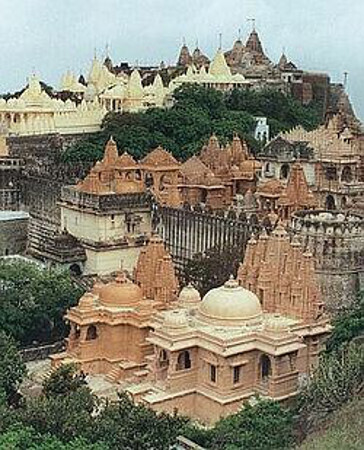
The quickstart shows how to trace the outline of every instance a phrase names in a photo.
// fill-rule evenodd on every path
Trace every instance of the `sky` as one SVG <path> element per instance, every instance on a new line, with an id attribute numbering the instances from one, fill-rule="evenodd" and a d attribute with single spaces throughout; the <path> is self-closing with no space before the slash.
<path id="1" fill-rule="evenodd" d="M 284 48 L 287 55 L 299 68 L 329 73 L 333 82 L 343 82 L 344 72 L 348 72 L 348 91 L 359 118 L 364 119 L 364 25 L 364 0 L 120 0 L 0 0 L 0 93 L 18 90 L 26 84 L 28 76 L 34 72 L 45 82 L 58 87 L 62 73 L 70 69 L 77 74 L 81 72 L 87 74 L 95 51 L 104 58 L 107 44 L 113 62 L 127 61 L 131 64 L 150 65 L 163 61 L 174 64 L 184 37 L 192 51 L 197 40 L 201 49 L 211 57 L 219 44 L 219 34 L 221 33 L 224 50 L 230 49 L 240 30 L 244 41 L 251 30 L 251 23 L 246 19 L 255 18 L 256 26 L 266 53 L 273 61 L 277 61 Z"/>

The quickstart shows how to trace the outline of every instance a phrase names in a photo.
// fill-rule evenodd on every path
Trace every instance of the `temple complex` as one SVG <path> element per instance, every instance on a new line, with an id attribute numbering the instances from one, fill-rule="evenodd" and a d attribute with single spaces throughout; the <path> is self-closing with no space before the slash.
<path id="1" fill-rule="evenodd" d="M 105 283 L 96 283 L 90 292 L 83 295 L 77 306 L 70 309 L 66 316 L 71 328 L 66 351 L 51 357 L 53 367 L 72 361 L 91 374 L 104 374 L 109 381 L 119 382 L 121 388 L 129 392 L 137 402 L 141 402 L 158 411 L 175 411 L 207 424 L 213 423 L 221 417 L 238 411 L 243 403 L 258 394 L 281 401 L 296 395 L 300 384 L 317 365 L 318 357 L 331 328 L 325 315 L 316 279 L 313 256 L 301 246 L 297 239 L 290 242 L 287 232 L 280 224 L 269 237 L 263 233 L 258 240 L 252 237 L 244 261 L 240 267 L 237 281 L 232 278 L 222 286 L 209 291 L 202 300 L 197 290 L 190 285 L 184 287 L 177 298 L 178 286 L 170 256 L 158 236 L 153 236 L 140 253 L 134 272 L 134 283 L 120 271 L 115 280 Z"/>
<path id="2" fill-rule="evenodd" d="M 246 81 L 243 75 L 236 73 L 237 74 L 232 74 L 221 49 L 218 49 L 215 56 L 211 62 L 207 70 L 204 64 L 202 64 L 199 69 L 191 63 L 188 67 L 186 73 L 183 74 L 173 79 L 170 84 L 170 88 L 172 91 L 176 88 L 184 84 L 195 84 L 223 91 L 250 85 L 249 81 Z"/>
<path id="3" fill-rule="evenodd" d="M 170 308 L 177 298 L 178 285 L 170 255 L 166 251 L 160 238 L 153 236 L 140 255 L 135 269 L 136 275 L 135 283 L 126 278 L 124 272 L 120 271 L 114 280 L 107 283 L 96 283 L 91 291 L 82 296 L 77 306 L 70 309 L 66 316 L 71 328 L 66 351 L 51 357 L 53 367 L 70 362 L 77 364 L 82 370 L 96 374 L 104 374 L 109 381 L 142 380 L 149 373 L 146 369 L 148 357 L 153 351 L 152 346 L 146 339 L 150 331 L 151 318 L 160 310 Z"/>
<path id="4" fill-rule="evenodd" d="M 144 403 L 158 411 L 177 411 L 204 423 L 213 423 L 221 417 L 238 411 L 242 404 L 256 394 L 282 401 L 296 395 L 301 381 L 312 372 L 318 362 L 318 356 L 331 329 L 323 312 L 323 306 L 316 280 L 312 254 L 305 252 L 297 240 L 290 243 L 288 235 L 280 225 L 270 237 L 264 235 L 257 241 L 253 238 L 250 242 L 248 251 L 239 271 L 238 280 L 231 279 L 222 286 L 209 291 L 201 302 L 199 294 L 193 287 L 187 286 L 181 292 L 178 304 L 173 310 L 161 311 L 154 317 L 150 334 L 147 341 L 155 346 L 148 368 L 150 373 L 144 382 L 125 386 L 127 391 L 132 394 L 135 401 Z"/>
<path id="5" fill-rule="evenodd" d="M 51 98 L 42 88 L 38 78 L 34 75 L 29 78 L 29 84 L 18 98 L 11 98 L 7 100 L 0 98 L 0 125 L 4 126 L 3 134 L 24 135 L 48 134 L 52 133 L 69 134 L 98 131 L 106 110 L 101 105 L 97 98 L 87 102 L 84 100 L 77 104 L 71 100 L 62 101 L 61 99 Z"/>
<path id="6" fill-rule="evenodd" d="M 336 115 L 328 121 L 328 123 L 312 131 L 306 131 L 302 128 L 297 128 L 289 132 L 281 134 L 281 138 L 291 143 L 303 143 L 311 148 L 313 153 L 313 165 L 315 173 L 314 178 L 314 185 L 313 189 L 321 207 L 329 210 L 355 208 L 355 204 L 361 199 L 364 194 L 364 179 L 360 170 L 362 162 L 362 155 L 361 143 L 359 139 L 343 121 L 341 115 Z"/>

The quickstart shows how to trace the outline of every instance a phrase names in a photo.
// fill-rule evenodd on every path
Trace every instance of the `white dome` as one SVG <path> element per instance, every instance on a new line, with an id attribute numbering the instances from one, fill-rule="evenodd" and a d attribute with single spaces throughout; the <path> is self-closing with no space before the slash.
<path id="1" fill-rule="evenodd" d="M 237 326 L 248 322 L 259 323 L 262 315 L 262 310 L 260 302 L 256 295 L 240 286 L 236 280 L 230 279 L 221 287 L 210 290 L 204 297 L 199 310 L 200 314 L 204 320 L 222 325 L 233 326 Z"/>
<path id="2" fill-rule="evenodd" d="M 198 303 L 201 301 L 201 297 L 198 291 L 194 288 L 192 284 L 189 284 L 183 288 L 180 293 L 178 298 L 179 302 L 185 305 L 189 305 Z"/>

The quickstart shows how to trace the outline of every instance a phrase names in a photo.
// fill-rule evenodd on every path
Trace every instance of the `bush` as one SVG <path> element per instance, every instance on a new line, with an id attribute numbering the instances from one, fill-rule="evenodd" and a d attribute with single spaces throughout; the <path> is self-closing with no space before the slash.
<path id="1" fill-rule="evenodd" d="M 293 441 L 292 432 L 293 420 L 291 412 L 287 409 L 285 409 L 277 402 L 269 400 L 259 400 L 254 406 L 247 404 L 236 414 L 227 417 L 220 420 L 212 430 L 199 430 L 195 428 L 188 431 L 188 436 L 202 446 L 216 450 L 265 450 L 284 449 L 289 447 Z"/>

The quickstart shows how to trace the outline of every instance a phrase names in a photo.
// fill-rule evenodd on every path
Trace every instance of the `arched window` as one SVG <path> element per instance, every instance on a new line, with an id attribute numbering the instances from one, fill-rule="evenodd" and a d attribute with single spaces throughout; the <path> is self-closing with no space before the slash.
<path id="1" fill-rule="evenodd" d="M 341 179 L 341 181 L 350 183 L 353 179 L 353 177 L 352 170 L 350 166 L 345 166 L 342 172 Z"/>
<path id="2" fill-rule="evenodd" d="M 167 353 L 165 349 L 162 349 L 159 354 L 159 357 L 160 361 L 167 361 Z"/>
<path id="3" fill-rule="evenodd" d="M 290 169 L 288 164 L 283 164 L 280 171 L 280 178 L 283 179 L 287 179 L 289 175 Z"/>
<path id="4" fill-rule="evenodd" d="M 149 173 L 147 173 L 145 177 L 145 184 L 147 188 L 150 187 L 152 187 L 154 185 L 154 181 L 153 176 Z"/>
<path id="5" fill-rule="evenodd" d="M 184 351 L 179 354 L 177 362 L 177 370 L 181 370 L 190 369 L 191 367 L 191 363 L 190 354 L 188 351 Z"/>
<path id="6" fill-rule="evenodd" d="M 261 357 L 260 364 L 260 369 L 261 379 L 264 381 L 266 381 L 271 374 L 272 373 L 271 364 L 270 358 L 266 355 L 262 355 Z"/>
<path id="7" fill-rule="evenodd" d="M 327 194 L 325 205 L 327 210 L 335 210 L 336 208 L 335 200 L 333 196 L 330 193 L 328 196 Z"/>
<path id="8" fill-rule="evenodd" d="M 91 340 L 95 340 L 97 337 L 97 329 L 95 325 L 90 325 L 87 330 L 86 337 L 86 339 L 87 341 Z"/>
<path id="9" fill-rule="evenodd" d="M 325 175 L 327 180 L 337 180 L 337 171 L 335 166 L 329 166 L 327 167 L 326 168 Z"/>

